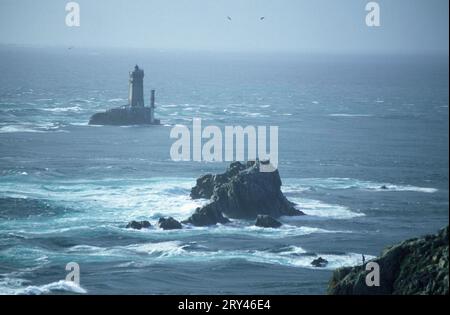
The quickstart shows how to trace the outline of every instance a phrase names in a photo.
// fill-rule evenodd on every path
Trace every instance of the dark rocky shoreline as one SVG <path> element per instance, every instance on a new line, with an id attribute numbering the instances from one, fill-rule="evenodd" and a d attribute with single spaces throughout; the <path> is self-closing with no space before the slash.
<path id="1" fill-rule="evenodd" d="M 447 226 L 437 234 L 411 239 L 389 247 L 384 250 L 380 256 L 371 261 L 378 263 L 380 270 L 380 286 L 374 286 L 370 287 L 366 285 L 365 280 L 366 276 L 369 272 L 362 266 L 340 268 L 335 270 L 329 284 L 328 293 L 334 295 L 445 295 L 449 295 L 449 227 Z"/>

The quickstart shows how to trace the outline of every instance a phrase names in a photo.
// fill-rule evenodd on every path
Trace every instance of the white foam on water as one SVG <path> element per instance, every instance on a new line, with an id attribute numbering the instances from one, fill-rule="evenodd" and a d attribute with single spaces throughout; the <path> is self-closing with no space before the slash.
<path id="1" fill-rule="evenodd" d="M 122 248 L 134 251 L 138 253 L 142 253 L 152 255 L 158 255 L 158 257 L 169 257 L 183 255 L 187 254 L 184 248 L 189 244 L 183 244 L 178 241 L 168 241 L 164 242 L 154 243 L 149 243 L 130 245 Z"/>
<path id="2" fill-rule="evenodd" d="M 365 214 L 361 212 L 355 212 L 344 206 L 326 203 L 318 200 L 309 199 L 305 198 L 292 197 L 289 199 L 297 204 L 297 208 L 309 216 L 334 219 L 351 219 L 357 217 L 365 216 Z M 290 217 L 289 220 L 296 220 L 309 219 L 309 217 L 301 217 Z"/>
<path id="3" fill-rule="evenodd" d="M 313 178 L 291 179 L 289 178 L 283 181 L 284 183 L 282 187 L 283 192 L 301 192 L 310 190 L 321 189 L 341 190 L 348 189 L 356 189 L 377 192 L 408 192 L 435 193 L 439 189 L 427 187 L 420 187 L 412 185 L 398 185 L 390 183 L 375 182 L 355 179 L 351 178 Z"/>
<path id="4" fill-rule="evenodd" d="M 425 187 L 420 187 L 409 185 L 399 185 L 387 184 L 383 184 L 382 186 L 372 186 L 373 187 L 368 186 L 367 189 L 372 190 L 379 192 L 384 191 L 382 192 L 391 191 L 398 191 L 413 192 L 430 193 L 434 193 L 438 191 L 439 190 L 435 188 Z M 387 188 L 382 188 L 382 187 L 383 185 Z"/>
<path id="5" fill-rule="evenodd" d="M 54 292 L 61 292 L 61 291 L 74 293 L 81 294 L 87 294 L 88 291 L 75 283 L 75 282 L 63 280 L 59 280 L 61 281 L 54 282 L 47 284 L 39 286 L 28 286 L 24 288 L 15 290 L 14 294 L 19 295 L 37 295 L 48 294 Z"/>
<path id="6" fill-rule="evenodd" d="M 330 114 L 327 116 L 334 117 L 373 117 L 373 115 L 367 114 L 352 114 L 340 113 L 336 113 L 334 114 Z"/>
<path id="7" fill-rule="evenodd" d="M 59 113 L 70 112 L 80 112 L 84 109 L 79 106 L 72 106 L 70 107 L 64 107 L 46 108 L 41 108 L 41 110 L 46 111 Z"/>
<path id="8" fill-rule="evenodd" d="M 140 257 L 129 257 L 130 261 L 127 263 L 121 263 L 121 267 L 145 267 L 156 263 L 167 262 L 185 262 L 198 263 L 216 261 L 226 261 L 239 259 L 249 262 L 300 268 L 333 270 L 340 267 L 349 266 L 353 266 L 362 264 L 362 254 L 356 253 L 331 254 L 313 253 L 309 254 L 302 247 L 296 246 L 288 246 L 281 249 L 269 250 L 209 250 L 205 246 L 198 247 L 194 250 L 190 250 L 189 247 L 196 244 L 186 244 L 176 241 L 167 242 L 140 244 L 132 245 L 120 248 L 115 248 L 112 252 L 117 253 L 117 250 L 134 251 Z M 311 262 L 318 257 L 322 257 L 328 261 L 327 267 L 312 267 Z M 365 255 L 367 260 L 373 259 L 375 256 Z"/>
<path id="9" fill-rule="evenodd" d="M 50 102 L 54 100 L 50 98 L 39 98 L 41 99 L 36 99 L 37 102 Z"/>
<path id="10" fill-rule="evenodd" d="M 8 274 L 2 274 L 0 281 L 0 295 L 38 295 L 47 294 L 61 292 L 67 292 L 81 294 L 85 294 L 89 292 L 77 284 L 71 281 L 62 280 L 42 285 L 30 285 L 30 280 L 26 280 L 20 277 L 27 272 L 32 272 L 35 268 L 28 268 L 21 272 L 12 272 Z"/>
<path id="11" fill-rule="evenodd" d="M 67 249 L 67 252 L 72 253 L 98 253 L 104 251 L 105 249 L 101 247 L 88 245 L 76 245 Z"/>
<path id="12" fill-rule="evenodd" d="M 234 220 L 230 223 L 224 225 L 220 224 L 214 226 L 202 227 L 197 227 L 186 225 L 182 229 L 176 230 L 163 230 L 158 228 L 137 230 L 126 230 L 130 233 L 143 233 L 154 238 L 155 237 L 159 237 L 164 238 L 170 236 L 180 239 L 188 237 L 204 235 L 216 235 L 233 237 L 239 235 L 246 236 L 252 238 L 281 239 L 279 238 L 302 236 L 318 233 L 352 233 L 349 231 L 336 231 L 304 226 L 298 226 L 287 224 L 291 221 L 294 222 L 296 217 L 284 217 L 280 219 L 284 224 L 279 228 L 265 228 L 254 226 L 254 222 L 240 221 Z"/>
<path id="13" fill-rule="evenodd" d="M 172 216 L 179 220 L 187 217 L 197 208 L 208 202 L 207 200 L 192 200 L 189 195 L 190 188 L 195 185 L 195 181 L 190 179 L 155 178 L 146 180 L 133 179 L 125 180 L 116 179 L 96 180 L 54 180 L 50 183 L 29 178 L 28 181 L 15 182 L 6 181 L 0 182 L 0 193 L 4 196 L 16 198 L 28 198 L 48 200 L 69 208 L 82 211 L 75 216 L 65 216 L 56 218 L 51 222 L 43 223 L 32 232 L 39 233 L 84 227 L 92 223 L 106 222 L 110 224 L 123 224 L 133 219 L 156 219 L 162 216 Z"/>
<path id="14" fill-rule="evenodd" d="M 22 132 L 39 133 L 44 132 L 46 131 L 35 129 L 33 127 L 21 125 L 6 125 L 8 126 L 4 126 L 0 127 L 0 133 L 17 133 Z"/>

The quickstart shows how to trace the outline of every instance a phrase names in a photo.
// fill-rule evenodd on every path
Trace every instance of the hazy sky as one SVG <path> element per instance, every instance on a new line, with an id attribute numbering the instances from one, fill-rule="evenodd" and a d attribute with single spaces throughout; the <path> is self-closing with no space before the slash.
<path id="1" fill-rule="evenodd" d="M 365 6 L 370 0 L 86 0 L 79 0 L 81 11 L 81 27 L 69 27 L 65 26 L 66 0 L 0 0 L 0 44 L 50 45 L 137 48 L 228 51 L 255 51 L 266 52 L 281 51 L 311 53 L 399 53 L 448 52 L 449 0 L 379 0 L 381 11 L 381 28 L 368 28 L 365 23 Z"/>

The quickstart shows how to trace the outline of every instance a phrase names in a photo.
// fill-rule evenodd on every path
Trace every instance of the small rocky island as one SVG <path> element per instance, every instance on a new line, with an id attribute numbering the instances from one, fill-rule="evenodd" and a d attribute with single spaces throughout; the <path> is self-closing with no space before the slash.
<path id="1" fill-rule="evenodd" d="M 92 115 L 89 121 L 89 125 L 159 125 L 160 121 L 154 117 L 155 101 L 155 90 L 151 90 L 150 107 L 145 107 L 144 102 L 144 92 L 143 83 L 144 71 L 136 65 L 134 71 L 130 72 L 129 87 L 129 101 L 128 105 L 116 108 L 113 108 L 103 112 L 96 113 Z"/>
<path id="2" fill-rule="evenodd" d="M 278 171 L 270 172 L 260 172 L 261 163 L 266 163 L 257 160 L 245 163 L 237 162 L 232 162 L 224 174 L 207 174 L 197 179 L 196 186 L 191 189 L 191 198 L 196 199 L 210 199 L 209 203 L 202 207 L 197 208 L 192 215 L 181 223 L 196 226 L 207 226 L 230 223 L 230 219 L 248 219 L 255 220 L 255 226 L 266 228 L 277 228 L 283 225 L 275 219 L 281 216 L 292 216 L 305 215 L 302 211 L 295 208 L 294 203 L 288 201 L 281 191 L 281 181 Z M 179 229 L 183 226 L 173 218 L 161 218 L 158 224 L 161 229 Z M 132 221 L 125 227 L 135 229 L 150 228 L 151 224 L 146 221 Z"/>
<path id="3" fill-rule="evenodd" d="M 335 271 L 329 284 L 328 293 L 335 295 L 418 295 L 449 295 L 449 228 L 448 226 L 435 235 L 429 235 L 404 241 L 388 248 L 377 258 L 371 261 L 378 263 L 380 268 L 380 286 L 374 286 L 370 287 L 365 284 L 365 279 L 368 272 L 363 266 L 349 267 L 340 268 Z"/>
<path id="4" fill-rule="evenodd" d="M 303 212 L 295 208 L 295 205 L 286 198 L 281 191 L 281 181 L 278 170 L 271 172 L 260 172 L 260 164 L 266 162 L 256 161 L 250 161 L 246 163 L 236 162 L 231 163 L 225 173 L 216 175 L 208 174 L 197 179 L 196 186 L 192 188 L 190 196 L 194 199 L 210 199 L 211 202 L 201 208 L 197 208 L 194 214 L 185 222 L 195 225 L 207 225 L 219 223 L 226 223 L 227 218 L 242 219 L 255 219 L 260 215 L 264 215 L 276 218 L 283 216 L 293 216 L 304 215 Z M 267 224 L 277 227 L 281 225 L 265 217 L 260 217 L 258 222 L 267 222 Z M 206 217 L 211 220 L 205 220 Z"/>

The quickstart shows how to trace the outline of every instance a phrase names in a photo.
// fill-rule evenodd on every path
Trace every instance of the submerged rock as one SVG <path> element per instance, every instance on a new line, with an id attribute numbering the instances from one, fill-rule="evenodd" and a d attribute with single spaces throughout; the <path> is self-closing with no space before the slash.
<path id="1" fill-rule="evenodd" d="M 181 223 L 176 220 L 172 217 L 167 217 L 169 218 L 160 218 L 158 222 L 158 226 L 164 230 L 182 229 L 182 227 Z"/>
<path id="2" fill-rule="evenodd" d="M 256 219 L 255 226 L 269 228 L 277 228 L 283 225 L 281 223 L 275 219 L 268 215 L 258 215 Z"/>
<path id="3" fill-rule="evenodd" d="M 238 162 L 232 162 L 225 173 L 216 175 L 209 174 L 201 177 L 197 180 L 196 186 L 191 189 L 191 197 L 195 199 L 201 198 L 211 199 L 211 203 L 207 205 L 208 209 L 215 209 L 214 213 L 220 212 L 230 218 L 234 218 L 255 219 L 258 214 L 262 214 L 269 215 L 276 218 L 285 215 L 289 216 L 304 215 L 304 213 L 296 209 L 293 203 L 287 200 L 281 191 L 281 181 L 278 170 L 271 172 L 261 172 L 260 169 L 262 162 L 258 161 L 253 161 L 245 164 Z"/>
<path id="4" fill-rule="evenodd" d="M 366 271 L 364 266 L 340 268 L 335 271 L 329 284 L 328 293 L 336 295 L 363 295 L 386 294 L 413 295 L 419 294 L 424 295 L 449 295 L 449 228 L 448 226 L 435 235 L 429 235 L 424 237 L 407 240 L 388 248 L 377 258 L 371 261 L 378 263 L 380 272 L 380 286 L 367 286 L 365 282 L 366 276 L 371 270 Z"/>
<path id="5" fill-rule="evenodd" d="M 328 261 L 325 259 L 321 257 L 320 257 L 316 259 L 314 259 L 311 263 L 311 265 L 316 267 L 320 267 L 322 268 L 327 266 L 328 265 Z"/>
<path id="6" fill-rule="evenodd" d="M 218 223 L 225 224 L 230 222 L 230 220 L 223 216 L 222 213 L 215 208 L 210 205 L 207 205 L 201 208 L 197 208 L 195 211 L 187 220 L 183 221 L 183 223 L 191 224 L 195 226 L 208 226 L 218 224 Z"/>
<path id="7" fill-rule="evenodd" d="M 139 230 L 143 228 L 150 228 L 151 226 L 150 222 L 148 221 L 135 221 L 133 220 L 127 224 L 126 228 L 137 229 Z"/>

